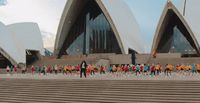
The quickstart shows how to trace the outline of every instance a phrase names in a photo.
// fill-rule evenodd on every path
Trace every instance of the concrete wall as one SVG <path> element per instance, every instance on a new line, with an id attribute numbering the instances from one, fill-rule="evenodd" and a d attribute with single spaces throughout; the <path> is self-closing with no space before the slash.
<path id="1" fill-rule="evenodd" d="M 71 65 L 79 64 L 84 60 L 89 64 L 95 64 L 99 62 L 100 60 L 105 59 L 103 60 L 108 60 L 110 64 L 130 64 L 132 63 L 131 56 L 132 55 L 121 54 L 123 55 L 119 54 L 114 54 L 110 53 L 112 54 L 92 54 L 87 56 L 85 55 L 68 56 L 64 56 L 59 59 L 55 59 L 57 58 L 53 56 L 51 57 L 44 57 L 40 60 L 36 62 L 33 64 L 32 65 L 60 65 L 73 64 Z"/>

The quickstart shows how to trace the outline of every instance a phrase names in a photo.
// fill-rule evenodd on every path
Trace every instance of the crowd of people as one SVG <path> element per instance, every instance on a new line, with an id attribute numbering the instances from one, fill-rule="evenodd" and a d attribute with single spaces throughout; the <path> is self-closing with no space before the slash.
<path id="1" fill-rule="evenodd" d="M 29 69 L 29 71 L 33 74 L 44 74 L 42 75 L 51 74 L 56 74 L 61 73 L 65 75 L 72 74 L 80 74 L 81 79 L 82 77 L 82 73 L 84 76 L 85 77 L 89 75 L 94 75 L 97 73 L 103 74 L 108 73 L 119 74 L 124 74 L 129 73 L 137 75 L 147 75 L 156 76 L 160 74 L 160 73 L 164 73 L 167 77 L 168 76 L 172 75 L 172 72 L 182 73 L 183 74 L 188 75 L 196 73 L 200 73 L 200 65 L 198 64 L 189 65 L 188 63 L 187 65 L 181 64 L 174 65 L 170 64 L 166 64 L 165 66 L 160 65 L 159 63 L 155 64 L 140 64 L 132 65 L 134 64 L 126 65 L 110 65 L 112 66 L 99 65 L 97 66 L 93 64 L 91 65 L 87 65 L 87 64 L 84 60 L 81 64 L 73 65 L 57 65 L 51 66 L 53 65 L 45 66 L 47 65 L 39 66 L 32 66 L 29 68 L 24 68 L 18 69 L 17 66 L 7 66 L 6 70 L 8 74 L 9 73 L 17 73 L 17 70 L 21 70 L 21 71 L 24 75 L 27 71 Z"/>

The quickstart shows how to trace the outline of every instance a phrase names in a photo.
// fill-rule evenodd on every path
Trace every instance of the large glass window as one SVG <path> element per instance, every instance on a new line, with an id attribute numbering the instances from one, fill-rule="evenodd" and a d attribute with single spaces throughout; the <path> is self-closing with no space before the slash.
<path id="1" fill-rule="evenodd" d="M 105 16 L 99 7 L 94 0 L 88 0 L 82 12 L 70 30 L 66 40 L 67 42 L 63 45 L 67 47 L 66 52 L 69 55 L 85 54 L 100 53 L 121 53 L 121 50 L 118 43 L 116 38 Z"/>
<path id="2" fill-rule="evenodd" d="M 165 24 L 162 25 L 164 25 L 163 27 L 165 28 L 162 28 L 163 30 L 160 35 L 161 35 L 161 38 L 158 44 L 157 52 L 160 53 L 173 53 L 190 54 L 197 54 L 197 49 L 195 45 L 194 41 L 191 36 L 187 29 L 177 15 L 171 10 L 170 11 L 169 9 L 168 14 L 165 18 Z"/>
<path id="3" fill-rule="evenodd" d="M 189 42 L 186 38 L 180 31 L 177 27 L 176 25 L 173 29 L 172 44 L 171 42 L 170 52 L 176 53 L 189 54 L 195 54 L 197 53 L 195 49 L 195 48 L 192 47 Z"/>

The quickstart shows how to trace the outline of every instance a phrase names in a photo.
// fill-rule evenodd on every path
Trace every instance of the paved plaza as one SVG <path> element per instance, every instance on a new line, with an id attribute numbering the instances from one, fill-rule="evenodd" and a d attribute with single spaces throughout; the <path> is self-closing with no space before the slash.
<path id="1" fill-rule="evenodd" d="M 111 73 L 101 74 L 97 73 L 94 75 L 87 75 L 87 78 L 80 78 L 79 74 L 78 73 L 74 74 L 68 74 L 66 75 L 61 73 L 55 74 L 45 74 L 47 75 L 39 74 L 33 74 L 29 73 L 23 74 L 17 73 L 19 74 L 0 74 L 0 78 L 5 79 L 34 79 L 38 80 L 45 79 L 59 79 L 64 80 L 62 79 L 71 80 L 180 80 L 195 81 L 199 81 L 200 79 L 200 74 L 196 73 L 192 74 L 193 73 L 179 73 L 173 72 L 171 75 L 167 76 L 163 73 L 159 74 L 160 75 L 155 76 L 140 74 L 136 76 L 136 74 L 134 73 L 126 73 L 128 74 L 122 73 Z"/>

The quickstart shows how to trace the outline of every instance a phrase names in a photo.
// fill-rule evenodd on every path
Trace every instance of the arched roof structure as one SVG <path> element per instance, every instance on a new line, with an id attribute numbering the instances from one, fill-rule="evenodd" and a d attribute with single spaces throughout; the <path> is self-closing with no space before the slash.
<path id="1" fill-rule="evenodd" d="M 188 40 L 191 44 L 196 50 L 197 53 L 200 53 L 199 46 L 199 44 L 196 38 L 196 37 L 190 27 L 187 23 L 183 16 L 176 8 L 172 3 L 171 1 L 168 1 L 166 5 L 160 18 L 160 20 L 157 27 L 154 38 L 151 52 L 154 53 L 158 51 L 159 50 L 157 50 L 162 40 L 160 39 L 164 37 L 163 36 L 167 35 L 168 34 L 164 33 L 166 29 L 170 29 L 166 26 L 168 25 L 172 25 L 170 24 L 168 23 L 171 23 L 177 22 L 181 25 L 180 28 L 182 28 L 182 31 L 186 32 L 187 36 L 188 36 L 187 38 Z M 170 19 L 174 19 L 175 16 L 176 18 L 177 19 L 173 22 L 169 22 Z"/>
<path id="2" fill-rule="evenodd" d="M 122 0 L 94 0 L 98 5 L 102 11 L 109 23 L 113 31 L 118 43 L 122 53 L 124 54 L 128 54 L 128 50 L 131 49 L 139 53 L 144 53 L 144 44 L 142 40 L 142 35 L 140 31 L 139 27 L 135 19 L 135 18 L 130 10 L 130 9 L 126 3 Z M 87 0 L 68 0 L 63 12 L 58 29 L 55 44 L 54 49 L 54 53 L 55 55 L 59 55 L 63 47 L 65 39 L 66 39 L 70 29 L 78 17 L 78 16 L 86 3 Z"/>

